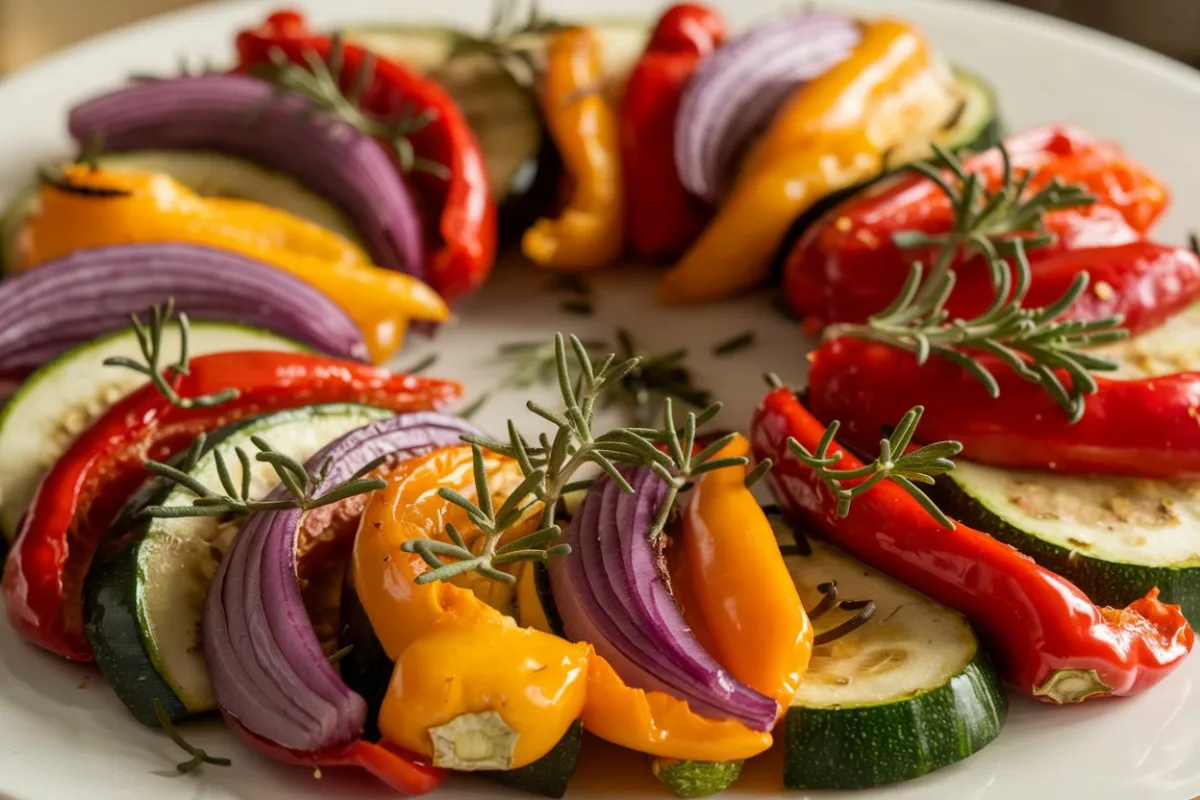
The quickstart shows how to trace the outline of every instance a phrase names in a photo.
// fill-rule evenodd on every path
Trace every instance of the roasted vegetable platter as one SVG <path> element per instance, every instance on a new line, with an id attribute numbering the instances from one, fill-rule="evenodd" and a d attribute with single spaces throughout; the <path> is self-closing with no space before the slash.
<path id="1" fill-rule="evenodd" d="M 199 9 L 87 44 L 0 84 L 0 552 L 4 552 L 0 646 L 0 796 L 21 800 L 55 797 L 565 797 L 1187 798 L 1200 794 L 1194 627 L 1200 616 L 1200 252 L 1187 224 L 1200 217 L 1200 167 L 1186 158 L 1200 78 L 1152 56 L 1006 9 L 934 2 L 664 4 L 461 0 L 419 10 L 373 0 L 312 1 L 294 9 L 254 2 Z"/>

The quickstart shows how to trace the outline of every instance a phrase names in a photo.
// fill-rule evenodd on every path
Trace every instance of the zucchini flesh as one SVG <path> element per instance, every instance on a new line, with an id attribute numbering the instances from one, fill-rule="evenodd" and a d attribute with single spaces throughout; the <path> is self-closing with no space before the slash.
<path id="1" fill-rule="evenodd" d="M 1200 302 L 1152 330 L 1121 342 L 1094 349 L 1095 354 L 1116 360 L 1119 365 L 1118 370 L 1107 374 L 1111 377 L 1132 379 L 1157 376 L 1179 372 L 1200 370 Z"/>
<path id="2" fill-rule="evenodd" d="M 976 153 L 993 147 L 1001 141 L 1002 131 L 994 90 L 980 78 L 955 66 L 952 71 L 961 103 L 951 116 L 950 124 L 932 134 L 912 140 L 904 147 L 893 150 L 888 157 L 885 172 L 876 177 L 833 192 L 815 203 L 796 217 L 784 238 L 773 265 L 773 273 L 777 276 L 781 274 L 786 258 L 807 229 L 833 208 L 864 189 L 894 174 L 905 165 L 931 156 L 930 140 L 955 153 Z"/>
<path id="3" fill-rule="evenodd" d="M 1070 580 L 1098 604 L 1123 607 L 1157 586 L 1163 601 L 1180 605 L 1186 618 L 1200 623 L 1200 481 L 1166 481 L 1117 476 L 1080 476 L 1034 471 L 1009 470 L 961 461 L 939 485 L 939 499 L 950 514 L 1033 557 L 1040 564 Z"/>
<path id="4" fill-rule="evenodd" d="M 99 667 L 135 717 L 145 724 L 157 724 L 153 700 L 162 702 L 172 720 L 216 708 L 203 654 L 199 627 L 208 587 L 241 521 L 210 517 L 151 520 L 129 534 L 116 529 L 119 544 L 100 559 L 89 573 L 85 590 L 85 625 Z M 302 462 L 336 437 L 390 414 L 383 409 L 351 404 L 331 404 L 281 411 L 238 423 L 213 435 L 209 448 L 188 475 L 220 492 L 214 452 L 220 450 L 236 485 L 241 482 L 241 466 L 233 448 L 257 452 L 250 437 L 260 436 L 278 450 Z M 278 482 L 270 464 L 253 462 L 251 496 L 264 497 Z M 149 499 L 148 505 L 188 506 L 195 497 L 189 490 L 171 484 Z"/>
<path id="5" fill-rule="evenodd" d="M 782 525 L 777 530 L 786 561 L 806 607 L 813 608 L 823 595 L 815 587 L 833 579 L 843 599 L 873 600 L 877 606 L 873 617 L 859 629 L 814 649 L 813 659 L 785 716 L 784 784 L 788 789 L 865 788 L 912 779 L 961 760 L 979 751 L 1001 732 L 1008 704 L 998 677 L 964 618 L 818 541 L 800 542 Z M 846 619 L 849 612 L 834 609 L 815 621 L 818 631 L 830 629 Z"/>
<path id="6" fill-rule="evenodd" d="M 103 169 L 121 172 L 140 171 L 164 173 L 193 191 L 204 196 L 239 198 L 269 205 L 321 226 L 359 244 L 355 226 L 339 208 L 291 177 L 246 160 L 216 152 L 175 150 L 147 150 L 130 152 L 99 154 L 94 161 Z M 17 195 L 0 220 L 0 264 L 5 272 L 15 272 L 18 261 L 19 238 L 26 219 L 37 210 L 38 188 L 37 182 Z"/>
<path id="7" fill-rule="evenodd" d="M 937 484 L 938 499 L 950 514 L 1033 557 L 1040 564 L 1073 582 L 1098 604 L 1122 607 L 1158 587 L 1165 602 L 1179 604 L 1187 620 L 1200 623 L 1200 480 L 1155 480 L 1118 476 L 1075 476 L 1051 472 L 1008 470 L 962 461 Z M 1138 379 L 1200 368 L 1200 305 L 1195 305 L 1151 332 L 1093 351 L 1118 361 L 1117 378 Z"/>
<path id="8" fill-rule="evenodd" d="M 0 412 L 0 530 L 9 542 L 16 536 L 22 518 L 43 476 L 87 425 L 125 395 L 147 382 L 146 378 L 130 370 L 103 366 L 104 359 L 115 356 L 141 359 L 141 352 L 132 330 L 124 330 L 79 345 L 38 370 L 24 382 Z M 245 350 L 307 352 L 309 348 L 275 333 L 234 324 L 194 322 L 190 326 L 189 345 L 192 356 L 216 352 Z M 179 346 L 178 326 L 173 324 L 164 329 L 162 346 L 165 353 L 176 353 Z"/>

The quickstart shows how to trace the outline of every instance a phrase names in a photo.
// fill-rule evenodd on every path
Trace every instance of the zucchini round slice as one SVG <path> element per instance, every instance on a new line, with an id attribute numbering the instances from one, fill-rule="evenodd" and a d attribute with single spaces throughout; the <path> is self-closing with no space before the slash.
<path id="1" fill-rule="evenodd" d="M 501 232 L 508 237 L 520 233 L 542 214 L 555 199 L 561 167 L 557 151 L 543 128 L 533 93 L 489 54 L 481 52 L 453 53 L 462 35 L 449 28 L 430 27 L 374 26 L 344 30 L 347 40 L 381 56 L 401 62 L 428 75 L 445 88 L 456 101 L 480 143 L 491 189 L 499 208 Z"/>
<path id="2" fill-rule="evenodd" d="M 153 700 L 160 700 L 172 721 L 216 708 L 199 636 L 204 602 L 211 581 L 240 521 L 200 517 L 151 520 L 126 533 L 118 524 L 113 533 L 118 545 L 98 560 L 89 573 L 85 589 L 85 627 L 96 654 L 96 662 L 118 695 L 139 721 L 149 725 L 157 724 Z M 188 475 L 219 492 L 221 486 L 214 451 L 220 451 L 236 484 L 241 482 L 241 466 L 234 449 L 238 447 L 255 454 L 251 436 L 262 437 L 275 449 L 302 462 L 334 438 L 392 413 L 386 410 L 354 404 L 329 404 L 286 410 L 242 421 L 211 436 L 207 452 L 188 470 Z M 140 493 L 145 505 L 188 506 L 195 496 L 183 487 L 152 480 L 147 492 Z M 277 477 L 270 465 L 255 460 L 250 494 L 261 498 L 277 485 Z"/>
<path id="3" fill-rule="evenodd" d="M 958 615 L 819 541 L 798 541 L 791 531 L 778 526 L 781 549 L 806 607 L 813 608 L 824 596 L 817 586 L 833 580 L 842 599 L 873 600 L 876 612 L 864 625 L 841 637 L 815 647 L 811 664 L 785 717 L 784 784 L 787 789 L 867 788 L 912 779 L 966 758 L 982 749 L 1000 733 L 1008 705 L 999 677 L 986 658 L 969 624 Z M 844 622 L 850 613 L 836 608 L 813 620 L 819 634 Z"/>
<path id="4" fill-rule="evenodd" d="M 16 536 L 23 516 L 43 476 L 80 432 L 94 419 L 127 394 L 147 381 L 134 371 L 103 366 L 104 359 L 115 356 L 141 358 L 141 353 L 133 330 L 126 330 L 95 339 L 67 352 L 29 376 L 0 412 L 0 530 L 9 542 Z M 192 355 L 242 350 L 310 352 L 304 345 L 268 331 L 233 324 L 200 322 L 190 324 L 189 346 Z M 178 325 L 165 328 L 162 347 L 171 354 L 179 348 Z"/>
<path id="5" fill-rule="evenodd" d="M 1098 604 L 1123 607 L 1157 586 L 1164 602 L 1179 604 L 1188 620 L 1200 624 L 1200 481 L 1168 481 L 1116 476 L 1079 476 L 1045 472 L 1009 470 L 959 460 L 954 471 L 939 484 L 939 500 L 948 513 L 1033 557 L 1038 563 L 1073 582 Z"/>
<path id="6" fill-rule="evenodd" d="M 353 223 L 335 206 L 290 176 L 268 169 L 250 161 L 219 153 L 203 151 L 146 150 L 130 152 L 101 154 L 94 161 L 104 169 L 115 171 L 140 171 L 164 173 L 198 194 L 206 196 L 239 198 L 272 206 L 319 225 L 357 243 L 358 235 Z M 20 234 L 26 220 L 37 209 L 38 187 L 36 183 L 17 195 L 0 219 L 0 265 L 5 273 L 15 271 L 18 260 Z"/>

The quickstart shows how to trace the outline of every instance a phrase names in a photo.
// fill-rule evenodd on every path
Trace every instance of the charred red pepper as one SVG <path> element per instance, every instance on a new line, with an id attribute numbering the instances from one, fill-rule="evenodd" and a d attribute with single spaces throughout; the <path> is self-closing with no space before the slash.
<path id="1" fill-rule="evenodd" d="M 1033 172 L 1028 192 L 1036 192 L 1053 179 L 1082 186 L 1097 199 L 1091 206 L 1050 211 L 1042 220 L 1047 232 L 1057 237 L 1053 244 L 1029 251 L 1033 282 L 1029 302 L 1052 300 L 1081 267 L 1091 274 L 1091 293 L 1104 303 L 1076 304 L 1070 316 L 1092 320 L 1091 313 L 1125 313 L 1127 327 L 1135 332 L 1158 324 L 1200 295 L 1200 263 L 1187 251 L 1138 241 L 1167 205 L 1169 195 L 1164 185 L 1116 146 L 1099 141 L 1076 128 L 1049 126 L 1029 131 L 1006 141 L 1014 173 Z M 834 207 L 803 235 L 785 263 L 784 287 L 791 308 L 815 326 L 837 322 L 860 322 L 884 308 L 901 288 L 912 260 L 930 263 L 935 256 L 933 248 L 900 249 L 891 236 L 903 230 L 941 235 L 951 229 L 955 215 L 948 197 L 929 179 L 916 174 L 886 180 Z M 978 255 L 965 260 L 961 256 L 954 266 L 960 277 L 947 307 L 953 316 L 969 316 L 985 308 L 995 293 L 985 263 Z M 1003 184 L 1002 160 L 997 149 L 964 161 L 965 170 L 985 176 L 992 191 Z"/>
<path id="2" fill-rule="evenodd" d="M 1157 601 L 1157 589 L 1123 609 L 1095 606 L 1078 588 L 1007 545 L 959 523 L 952 531 L 941 526 L 911 495 L 886 479 L 855 499 L 847 517 L 839 517 L 835 499 L 810 467 L 801 464 L 788 450 L 789 437 L 814 452 L 826 429 L 785 387 L 770 392 L 756 411 L 751 432 L 756 457 L 775 460 L 768 480 L 784 512 L 811 525 L 827 539 L 867 563 L 965 615 L 985 639 L 1006 680 L 1027 695 L 1053 703 L 1070 703 L 1107 695 L 1126 696 L 1142 692 L 1169 674 L 1190 651 L 1195 637 L 1178 607 Z M 855 457 L 843 454 L 835 467 L 852 470 L 862 465 Z M 923 421 L 933 422 L 939 413 L 927 408 Z"/>
<path id="3" fill-rule="evenodd" d="M 823 420 L 840 419 L 843 439 L 852 446 L 871 447 L 878 442 L 883 427 L 892 425 L 911 407 L 922 404 L 927 410 L 918 436 L 924 441 L 948 439 L 962 442 L 964 458 L 998 466 L 1174 479 L 1200 477 L 1200 373 L 1187 372 L 1130 380 L 1095 377 L 1097 392 L 1087 396 L 1086 411 L 1074 425 L 1042 386 L 1029 382 L 991 356 L 978 356 L 999 381 L 999 396 L 994 400 L 980 382 L 957 364 L 934 355 L 921 366 L 912 354 L 886 345 L 850 338 L 840 338 L 825 342 L 811 355 L 808 394 L 811 411 Z"/>
<path id="4" fill-rule="evenodd" d="M 724 41 L 727 32 L 721 14 L 701 4 L 683 3 L 672 6 L 661 16 L 644 51 L 627 79 L 620 110 L 621 157 L 626 181 L 626 215 L 628 236 L 634 252 L 646 258 L 671 258 L 684 251 L 703 229 L 711 212 L 682 186 L 675 164 L 675 125 L 683 90 L 700 63 Z"/>
<path id="5" fill-rule="evenodd" d="M 434 287 L 449 300 L 480 287 L 492 269 L 497 248 L 497 217 L 480 146 L 457 104 L 439 84 L 393 61 L 374 56 L 373 78 L 359 99 L 361 110 L 387 123 L 407 116 L 427 118 L 429 122 L 407 134 L 417 156 L 444 167 L 445 175 L 415 170 L 412 176 L 427 193 L 440 216 L 437 229 L 443 246 L 432 253 L 429 267 Z M 273 51 L 302 66 L 313 53 L 322 59 L 329 59 L 331 38 L 311 32 L 303 15 L 289 10 L 272 13 L 261 26 L 238 33 L 237 44 L 240 71 L 269 66 Z M 342 47 L 344 91 L 349 91 L 367 55 L 362 48 L 347 44 Z"/>
<path id="6" fill-rule="evenodd" d="M 5 565 L 3 586 L 9 620 L 24 638 L 54 653 L 79 661 L 90 661 L 93 653 L 82 628 L 82 584 L 97 548 L 110 522 L 147 476 L 142 463 L 148 459 L 164 461 L 186 448 L 199 433 L 209 431 L 246 416 L 317 403 L 358 402 L 402 411 L 435 409 L 457 398 L 461 392 L 456 382 L 395 374 L 374 367 L 311 355 L 264 352 L 206 354 L 191 360 L 189 374 L 172 378 L 174 389 L 183 397 L 209 395 L 232 387 L 238 390 L 237 398 L 212 407 L 180 408 L 172 405 L 152 384 L 142 387 L 115 404 L 73 443 L 43 480 Z"/>
<path id="7" fill-rule="evenodd" d="M 260 737 L 248 730 L 235 718 L 223 712 L 223 716 L 230 729 L 242 743 L 264 755 L 280 762 L 316 768 L 325 767 L 355 767 L 364 769 L 403 796 L 414 796 L 432 792 L 444 782 L 445 770 L 425 763 L 415 756 L 385 742 L 374 743 L 363 740 L 353 741 L 340 748 L 313 753 L 290 750 Z"/>

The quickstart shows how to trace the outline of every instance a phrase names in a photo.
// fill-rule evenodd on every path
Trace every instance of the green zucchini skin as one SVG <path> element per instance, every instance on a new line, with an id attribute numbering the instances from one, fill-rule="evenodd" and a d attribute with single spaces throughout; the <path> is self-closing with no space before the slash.
<path id="1" fill-rule="evenodd" d="M 999 516 L 973 497 L 952 478 L 939 480 L 934 492 L 939 505 L 951 516 L 1013 547 L 1032 558 L 1039 564 L 1072 582 L 1097 604 L 1122 608 L 1158 587 L 1161 601 L 1179 605 L 1186 619 L 1200 625 L 1200 566 L 1155 566 L 1103 559 L 1047 541 Z"/>
<path id="2" fill-rule="evenodd" d="M 486 771 L 478 773 L 506 787 L 533 794 L 553 798 L 563 798 L 575 770 L 583 736 L 583 727 L 580 721 L 576 720 L 555 746 L 548 753 L 536 761 L 523 767 L 505 771 Z"/>
<path id="3" fill-rule="evenodd" d="M 189 704 L 173 687 L 154 653 L 154 647 L 145 628 L 143 594 L 154 580 L 147 573 L 146 548 L 152 548 L 155 520 L 143 521 L 137 514 L 146 506 L 163 504 L 178 488 L 166 479 L 154 478 L 144 483 L 121 511 L 107 533 L 106 542 L 86 578 L 84 588 L 84 626 L 95 655 L 96 663 L 115 692 L 138 721 L 151 727 L 159 724 L 153 701 L 160 701 L 172 723 L 212 709 Z M 354 404 L 328 404 L 291 409 L 246 418 L 208 435 L 201 458 L 226 441 L 248 429 L 264 427 L 261 432 L 269 438 L 271 428 L 319 423 L 323 419 L 343 418 L 366 423 L 391 412 Z M 287 451 L 282 442 L 274 442 L 277 448 Z"/>
<path id="4" fill-rule="evenodd" d="M 874 787 L 913 779 L 969 757 L 996 738 L 1006 718 L 1007 701 L 997 673 L 981 650 L 972 661 L 946 684 L 897 702 L 869 706 L 829 709 L 794 706 L 787 711 L 785 722 L 784 786 L 788 789 L 850 789 Z"/>
<path id="5" fill-rule="evenodd" d="M 658 758 L 651 758 L 652 772 L 659 781 L 677 797 L 684 798 L 703 797 L 721 793 L 731 786 L 740 777 L 744 762 L 740 760 L 719 762 L 698 761 Z"/>

